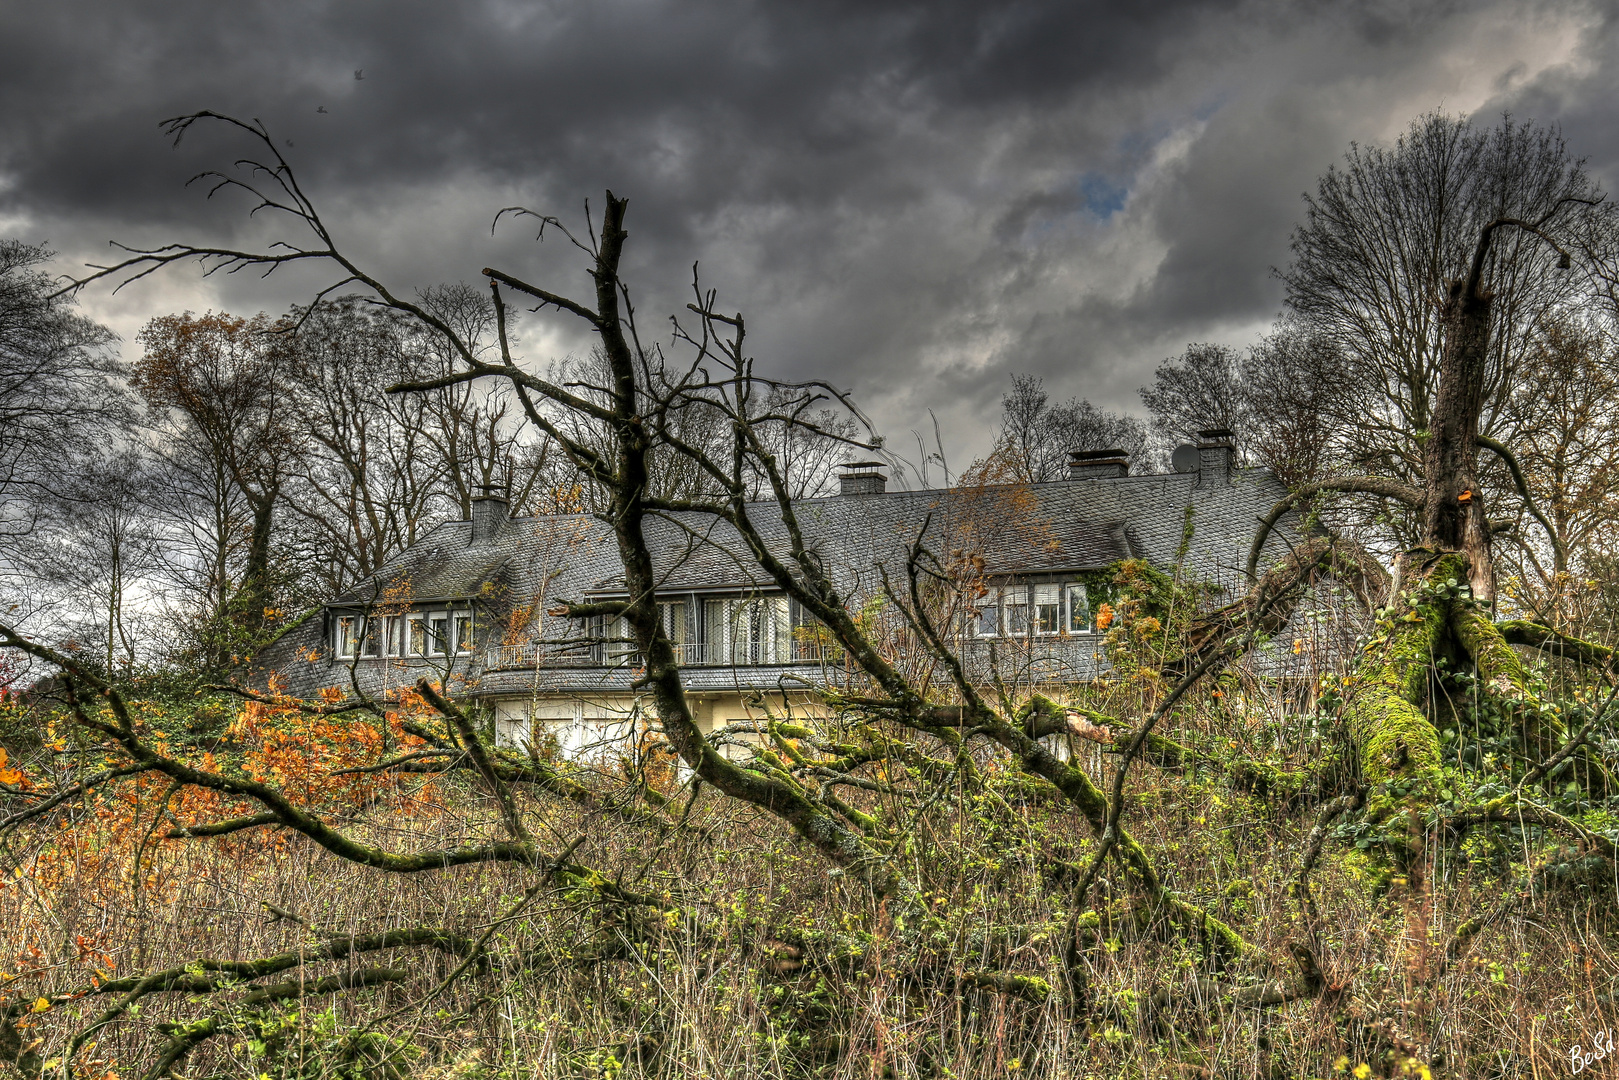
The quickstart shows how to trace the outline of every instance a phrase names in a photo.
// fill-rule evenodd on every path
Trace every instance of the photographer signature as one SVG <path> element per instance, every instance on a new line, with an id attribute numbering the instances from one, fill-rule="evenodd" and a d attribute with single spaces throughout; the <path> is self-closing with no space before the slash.
<path id="1" fill-rule="evenodd" d="M 1591 1044 L 1591 1050 L 1587 1052 L 1578 1044 L 1572 1047 L 1570 1052 L 1572 1072 L 1577 1074 L 1597 1062 L 1614 1055 L 1614 1042 L 1612 1029 L 1606 1029 L 1595 1034 Z"/>

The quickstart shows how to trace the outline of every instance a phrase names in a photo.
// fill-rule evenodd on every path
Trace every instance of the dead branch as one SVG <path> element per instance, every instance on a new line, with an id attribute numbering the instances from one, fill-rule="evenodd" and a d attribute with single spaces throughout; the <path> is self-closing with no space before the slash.
<path id="1" fill-rule="evenodd" d="M 1400 481 L 1374 476 L 1355 476 L 1330 478 L 1302 485 L 1275 505 L 1265 518 L 1261 520 L 1250 549 L 1246 567 L 1246 575 L 1251 582 L 1257 579 L 1257 565 L 1263 546 L 1282 517 L 1296 506 L 1320 493 L 1329 491 L 1378 495 L 1418 509 L 1424 505 L 1425 497 L 1422 492 Z"/>

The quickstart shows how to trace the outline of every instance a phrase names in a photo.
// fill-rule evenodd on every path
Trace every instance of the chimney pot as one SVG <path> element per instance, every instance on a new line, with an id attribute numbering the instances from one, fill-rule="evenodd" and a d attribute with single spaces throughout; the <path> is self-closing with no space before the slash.
<path id="1" fill-rule="evenodd" d="M 1128 472 L 1128 455 L 1121 447 L 1100 450 L 1070 451 L 1066 474 L 1069 480 L 1115 478 L 1126 476 Z"/>
<path id="2" fill-rule="evenodd" d="M 869 461 L 865 462 L 849 462 L 839 466 L 845 471 L 839 474 L 840 495 L 847 496 L 881 494 L 886 491 L 886 477 L 881 471 L 884 462 Z"/>

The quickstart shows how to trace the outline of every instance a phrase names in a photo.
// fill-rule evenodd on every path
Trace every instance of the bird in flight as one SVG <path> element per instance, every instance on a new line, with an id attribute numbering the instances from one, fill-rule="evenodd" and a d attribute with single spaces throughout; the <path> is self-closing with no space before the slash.
<path id="1" fill-rule="evenodd" d="M 317 107 L 317 113 L 322 114 L 327 114 L 328 110 L 322 105 Z"/>
<path id="2" fill-rule="evenodd" d="M 354 74 L 354 79 L 357 81 L 363 80 L 364 76 L 363 73 L 363 69 L 355 69 Z"/>

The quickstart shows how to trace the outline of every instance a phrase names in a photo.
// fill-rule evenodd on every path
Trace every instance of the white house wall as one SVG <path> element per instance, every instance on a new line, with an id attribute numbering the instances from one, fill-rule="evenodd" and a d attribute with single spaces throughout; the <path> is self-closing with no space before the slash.
<path id="1" fill-rule="evenodd" d="M 559 755 L 567 759 L 613 761 L 632 754 L 638 734 L 651 724 L 650 703 L 644 699 L 603 697 L 529 697 L 492 700 L 497 746 L 519 750 L 536 742 L 553 745 Z M 742 693 L 696 696 L 690 701 L 697 726 L 705 736 L 736 722 L 763 722 L 768 714 Z M 793 716 L 824 715 L 825 710 L 806 697 L 796 696 L 785 704 L 779 696 L 773 696 L 772 706 L 778 718 L 786 714 L 783 705 L 790 704 Z M 739 731 L 728 738 L 751 746 L 759 743 L 759 736 Z M 727 756 L 739 756 L 742 751 L 738 746 L 725 749 Z"/>

